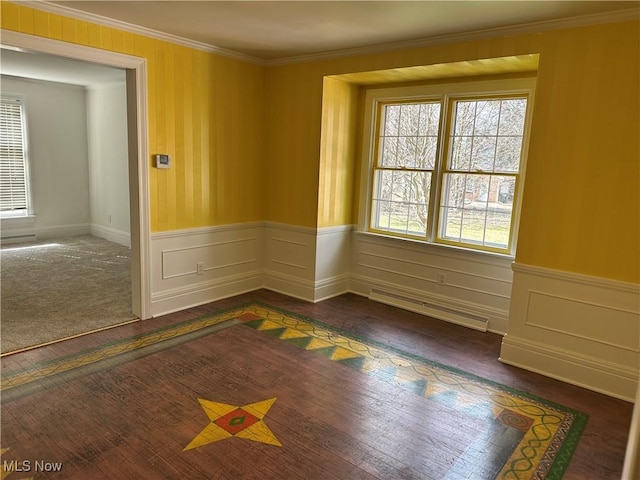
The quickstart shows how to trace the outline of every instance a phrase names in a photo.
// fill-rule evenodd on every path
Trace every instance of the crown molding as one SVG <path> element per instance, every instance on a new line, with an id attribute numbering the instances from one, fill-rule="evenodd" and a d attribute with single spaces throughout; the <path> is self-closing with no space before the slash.
<path id="1" fill-rule="evenodd" d="M 44 0 L 8 0 L 15 3 L 46 12 L 117 29 L 171 43 L 219 55 L 254 64 L 265 66 L 267 62 L 262 59 L 205 43 L 166 33 L 107 17 L 82 11 L 65 6 L 54 4 Z"/>
<path id="2" fill-rule="evenodd" d="M 9 0 L 14 3 L 23 5 L 43 11 L 93 23 L 208 52 L 261 66 L 279 66 L 329 60 L 353 56 L 366 55 L 400 50 L 487 39 L 491 38 L 540 33 L 547 31 L 634 20 L 640 19 L 640 7 L 597 14 L 593 14 L 554 20 L 533 22 L 523 24 L 451 34 L 438 35 L 420 39 L 388 43 L 363 47 L 359 47 L 305 55 L 294 56 L 268 60 L 244 54 L 212 45 L 102 16 L 81 11 L 68 7 L 50 3 L 45 0 Z"/>

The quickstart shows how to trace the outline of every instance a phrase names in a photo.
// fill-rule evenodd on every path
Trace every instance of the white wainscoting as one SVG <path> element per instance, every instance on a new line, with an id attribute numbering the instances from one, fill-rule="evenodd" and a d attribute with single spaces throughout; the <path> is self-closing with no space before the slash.
<path id="1" fill-rule="evenodd" d="M 316 229 L 272 222 L 266 222 L 265 227 L 265 243 L 264 288 L 308 301 L 315 302 L 348 292 L 349 286 L 349 252 L 351 225 Z"/>
<path id="2" fill-rule="evenodd" d="M 151 280 L 152 286 L 151 305 L 152 315 L 156 316 L 251 291 L 262 287 L 262 277 L 264 229 L 262 222 L 257 222 L 222 226 L 157 233 L 151 234 Z"/>
<path id="3" fill-rule="evenodd" d="M 441 246 L 428 245 L 408 240 L 394 239 L 362 232 L 354 232 L 352 238 L 350 288 L 352 292 L 386 303 L 473 328 L 504 334 L 507 328 L 512 276 L 511 257 L 473 252 Z"/>
<path id="4" fill-rule="evenodd" d="M 630 401 L 635 400 L 640 362 L 640 285 L 518 264 L 513 264 L 514 277 L 508 333 L 503 339 L 500 360 L 505 363 L 517 366 L 612 396 Z"/>

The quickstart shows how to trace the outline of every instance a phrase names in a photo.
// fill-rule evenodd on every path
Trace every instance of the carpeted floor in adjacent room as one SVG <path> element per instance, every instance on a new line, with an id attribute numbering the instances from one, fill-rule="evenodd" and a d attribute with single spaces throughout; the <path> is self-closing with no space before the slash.
<path id="1" fill-rule="evenodd" d="M 79 236 L 34 243 L 10 244 L 2 246 L 0 270 L 1 274 L 0 295 L 1 310 L 0 327 L 0 350 L 2 354 L 119 324 L 134 319 L 131 306 L 131 284 L 130 251 L 128 247 L 91 236 Z"/>

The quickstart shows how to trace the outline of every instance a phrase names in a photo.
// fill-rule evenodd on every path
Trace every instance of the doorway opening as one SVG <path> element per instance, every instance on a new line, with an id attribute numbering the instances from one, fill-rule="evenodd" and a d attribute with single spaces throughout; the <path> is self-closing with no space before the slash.
<path id="1" fill-rule="evenodd" d="M 151 317 L 150 266 L 149 197 L 148 187 L 147 118 L 146 63 L 145 59 L 20 33 L 2 30 L 2 49 L 53 55 L 124 70 L 126 78 L 126 103 L 128 158 L 128 176 L 131 276 L 131 305 L 133 313 L 137 318 L 146 319 Z"/>

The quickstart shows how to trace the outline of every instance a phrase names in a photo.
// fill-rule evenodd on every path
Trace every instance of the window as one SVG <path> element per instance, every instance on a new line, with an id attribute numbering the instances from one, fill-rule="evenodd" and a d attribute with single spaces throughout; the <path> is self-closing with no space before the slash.
<path id="1" fill-rule="evenodd" d="M 532 79 L 435 86 L 370 90 L 367 94 L 367 129 L 370 148 L 367 154 L 370 167 L 365 183 L 367 214 L 363 222 L 365 229 L 375 233 L 507 254 L 513 254 L 526 146 L 526 135 L 533 91 Z"/>
<path id="2" fill-rule="evenodd" d="M 26 149 L 26 140 L 23 102 L 20 98 L 2 96 L 0 103 L 0 216 L 14 216 L 27 215 L 29 206 L 28 199 Z"/>

